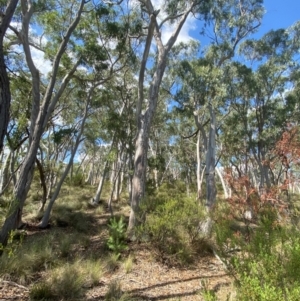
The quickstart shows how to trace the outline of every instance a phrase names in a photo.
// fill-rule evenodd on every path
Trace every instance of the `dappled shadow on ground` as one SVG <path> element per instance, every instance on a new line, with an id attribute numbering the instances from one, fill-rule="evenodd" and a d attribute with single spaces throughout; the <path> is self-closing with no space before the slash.
<path id="1" fill-rule="evenodd" d="M 163 283 L 159 283 L 149 286 L 142 288 L 135 289 L 127 291 L 129 293 L 134 293 L 132 294 L 138 293 L 140 294 L 141 292 L 149 290 L 153 288 L 163 287 L 164 286 L 168 286 L 172 284 L 189 282 L 193 280 L 198 280 L 211 279 L 217 277 L 227 276 L 227 274 L 221 274 L 223 275 L 211 276 L 203 276 L 193 277 L 185 279 L 181 279 L 172 281 L 168 281 Z"/>
<path id="2" fill-rule="evenodd" d="M 131 270 L 126 272 L 125 268 L 121 266 L 112 273 L 107 273 L 99 280 L 99 286 L 95 287 L 87 292 L 86 296 L 86 300 L 105 300 L 105 295 L 109 289 L 111 283 L 115 281 L 119 283 L 123 293 L 130 296 L 134 300 L 161 300 L 202 301 L 204 300 L 201 293 L 205 289 L 213 290 L 217 293 L 226 296 L 218 300 L 225 301 L 229 292 L 228 289 L 232 282 L 229 276 L 225 272 L 221 263 L 214 256 L 199 257 L 197 261 L 192 266 L 186 267 L 180 267 L 165 265 L 160 261 L 157 261 L 153 253 L 153 249 L 148 248 L 144 245 L 131 245 L 130 255 L 135 259 Z"/>
<path id="3" fill-rule="evenodd" d="M 144 298 L 143 300 L 165 300 L 175 298 L 179 298 L 191 296 L 199 296 L 200 290 L 203 288 L 201 282 L 202 281 L 219 277 L 227 276 L 227 274 L 219 274 L 215 276 L 203 276 L 193 277 L 185 279 L 181 279 L 174 281 L 169 281 L 162 283 L 158 283 L 147 287 L 126 291 L 131 295 L 139 299 Z M 174 288 L 176 287 L 176 284 L 181 284 L 188 283 L 195 280 L 199 280 L 200 286 L 195 289 L 193 289 L 189 287 L 186 289 L 191 291 L 186 291 L 174 293 L 171 292 L 170 286 L 175 285 Z M 150 290 L 155 288 L 159 288 L 160 287 L 164 287 L 168 288 L 169 286 L 170 291 L 166 294 L 161 294 L 154 297 L 147 297 L 147 291 L 151 291 Z M 216 287 L 216 291 L 218 290 Z"/>
<path id="4" fill-rule="evenodd" d="M 103 262 L 103 270 L 94 284 L 88 287 L 84 287 L 85 297 L 71 300 L 104 300 L 111 283 L 115 281 L 119 282 L 122 292 L 129 295 L 134 301 L 145 300 L 160 300 L 203 301 L 201 294 L 204 287 L 219 292 L 225 286 L 231 283 L 231 279 L 224 272 L 223 266 L 210 254 L 204 257 L 197 253 L 191 266 L 180 266 L 171 261 L 166 261 L 162 254 L 153 245 L 134 242 L 128 242 L 128 250 L 124 252 L 113 269 L 107 269 L 106 266 L 111 254 L 106 244 L 108 237 L 108 228 L 107 224 L 111 216 L 106 207 L 106 202 L 101 201 L 100 205 L 95 207 L 88 204 L 89 197 L 81 198 L 76 202 L 71 201 L 74 197 L 69 202 L 65 200 L 54 205 L 48 229 L 38 229 L 38 220 L 29 222 L 24 229 L 24 236 L 21 249 L 16 255 L 21 258 L 25 256 L 32 258 L 30 264 L 34 263 L 36 266 L 33 270 L 31 266 L 24 267 L 24 272 L 29 267 L 31 272 L 30 279 L 25 278 L 24 287 L 14 286 L 14 290 L 18 289 L 19 296 L 13 300 L 28 300 L 28 293 L 33 283 L 44 281 L 51 270 L 66 265 L 70 265 L 78 260 L 82 263 L 86 259 L 91 259 L 93 264 L 99 261 Z M 128 223 L 127 208 L 120 211 L 114 210 L 116 217 L 124 215 L 124 222 Z M 132 267 L 127 270 L 124 263 L 128 257 L 132 257 Z M 5 285 L 7 294 L 14 284 L 6 282 Z M 19 283 L 18 279 L 12 276 L 11 280 Z M 114 204 L 114 209 L 118 209 L 119 204 Z M 0 301 L 2 296 L 0 288 Z"/>

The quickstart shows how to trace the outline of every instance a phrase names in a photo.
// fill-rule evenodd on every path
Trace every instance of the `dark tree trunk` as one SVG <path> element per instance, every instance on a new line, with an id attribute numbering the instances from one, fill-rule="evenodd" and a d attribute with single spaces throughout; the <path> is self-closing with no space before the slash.
<path id="1" fill-rule="evenodd" d="M 4 55 L 3 44 L 3 40 L 7 29 L 9 25 L 13 15 L 16 7 L 18 3 L 18 0 L 9 1 L 5 11 L 0 18 L 0 153 L 2 152 L 4 143 L 4 137 L 5 137 L 9 120 L 9 113 L 11 98 L 10 88 L 8 76 L 6 68 Z"/>

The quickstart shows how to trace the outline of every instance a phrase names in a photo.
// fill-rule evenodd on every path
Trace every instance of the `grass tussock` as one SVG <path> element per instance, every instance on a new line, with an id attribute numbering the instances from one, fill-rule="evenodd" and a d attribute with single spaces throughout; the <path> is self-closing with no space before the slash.
<path id="1" fill-rule="evenodd" d="M 82 297 L 86 288 L 90 288 L 98 284 L 103 272 L 103 265 L 101 261 L 89 260 L 77 260 L 72 263 L 67 263 L 61 266 L 49 270 L 44 280 L 33 285 L 30 290 L 30 296 L 32 300 L 74 300 Z"/>
<path id="2" fill-rule="evenodd" d="M 45 300 L 53 300 L 57 299 L 57 296 L 54 294 L 50 284 L 46 282 L 42 281 L 35 284 L 31 287 L 29 294 L 30 300 L 34 301 Z"/>
<path id="3" fill-rule="evenodd" d="M 133 301 L 134 299 L 130 297 L 131 296 L 126 293 L 123 293 L 122 289 L 121 288 L 120 282 L 116 280 L 114 280 L 109 284 L 108 288 L 107 292 L 106 292 L 104 300 L 107 301 Z"/>
<path id="4" fill-rule="evenodd" d="M 105 268 L 106 272 L 112 273 L 114 271 L 119 268 L 120 264 L 120 260 L 119 262 L 120 257 L 119 254 L 111 253 L 113 254 L 109 254 L 104 261 L 105 261 Z"/>
<path id="5" fill-rule="evenodd" d="M 47 236 L 42 234 L 40 237 L 35 238 L 35 240 L 25 240 L 23 244 L 16 249 L 12 255 L 5 252 L 0 258 L 0 275 L 4 276 L 4 278 L 10 278 L 11 280 L 15 280 L 21 283 L 28 283 L 35 277 L 35 273 L 46 270 L 58 264 L 58 259 L 57 254 L 52 246 L 52 235 Z"/>
<path id="6" fill-rule="evenodd" d="M 92 209 L 89 203 L 91 196 L 91 187 L 64 186 L 59 198 L 53 208 L 50 221 L 51 228 L 42 231 L 31 228 L 26 230 L 28 234 L 18 246 L 14 240 L 7 250 L 12 250 L 12 252 L 5 251 L 0 258 L 0 277 L 30 287 L 30 300 L 67 300 L 82 299 L 85 291 L 93 286 L 97 286 L 104 272 L 117 270 L 120 265 L 120 257 L 113 254 L 109 251 L 106 245 L 108 228 L 106 224 L 106 214 L 98 223 L 99 215 L 105 213 L 102 204 Z M 31 191 L 29 199 L 24 208 L 24 220 L 31 223 L 38 223 L 39 219 L 36 214 L 40 204 L 39 194 Z M 100 236 L 99 243 L 95 242 L 91 245 L 92 238 Z M 6 201 L 2 197 L 0 207 L 6 206 Z M 4 211 L 0 210 L 0 218 L 5 218 Z M 102 258 L 107 258 L 105 264 Z M 36 189 L 35 185 L 31 186 Z"/>
<path id="7" fill-rule="evenodd" d="M 47 286 L 51 288 L 51 292 L 56 298 L 60 298 L 64 300 L 73 299 L 81 297 L 83 294 L 84 279 L 84 275 L 80 273 L 80 271 L 76 264 L 69 264 L 69 263 L 61 267 L 58 267 L 49 271 L 46 282 Z"/>
<path id="8" fill-rule="evenodd" d="M 123 261 L 122 266 L 126 274 L 130 273 L 132 271 L 134 263 L 134 259 L 133 256 L 130 255 Z"/>

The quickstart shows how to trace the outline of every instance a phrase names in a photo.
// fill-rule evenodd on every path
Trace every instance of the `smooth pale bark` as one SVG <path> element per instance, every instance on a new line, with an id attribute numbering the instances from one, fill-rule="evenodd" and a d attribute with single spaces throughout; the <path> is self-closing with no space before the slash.
<path id="1" fill-rule="evenodd" d="M 108 170 L 109 160 L 106 160 L 105 163 L 102 174 L 101 178 L 98 185 L 97 190 L 92 200 L 92 204 L 96 205 L 99 204 L 102 191 L 105 179 L 106 179 L 107 172 Z M 109 151 L 108 153 L 109 155 L 115 146 L 116 142 L 116 134 L 114 134 L 112 139 L 112 143 Z M 119 118 L 121 118 L 125 108 L 125 104 L 124 103 L 119 112 Z"/>
<path id="2" fill-rule="evenodd" d="M 117 171 L 117 164 L 116 160 L 111 163 L 111 167 L 110 169 L 111 171 L 110 176 L 110 180 L 109 180 L 111 185 L 113 185 L 113 182 L 115 178 L 115 175 Z"/>
<path id="3" fill-rule="evenodd" d="M 97 166 L 96 164 L 96 170 L 95 175 L 93 180 L 92 185 L 95 186 L 99 179 L 100 174 L 101 170 L 100 165 L 99 163 Z"/>
<path id="4" fill-rule="evenodd" d="M 105 163 L 101 177 L 101 178 L 98 185 L 97 190 L 93 199 L 92 198 L 92 203 L 96 205 L 97 204 L 99 204 L 100 200 L 100 198 L 102 191 L 104 183 L 107 173 L 109 161 L 107 160 L 106 159 Z"/>
<path id="5" fill-rule="evenodd" d="M 196 146 L 197 150 L 197 168 L 196 172 L 197 180 L 197 200 L 200 200 L 201 198 L 202 192 L 201 185 L 202 187 L 201 174 L 201 134 L 199 130 L 197 137 L 197 142 Z"/>
<path id="6" fill-rule="evenodd" d="M 202 185 L 204 177 L 205 171 L 205 167 L 201 169 L 201 164 L 202 160 L 201 155 L 202 150 L 200 149 L 202 148 L 201 144 L 201 140 L 203 140 L 203 143 L 206 143 L 204 146 L 204 150 L 206 150 L 207 149 L 207 140 L 205 132 L 202 126 L 198 121 L 197 123 L 196 123 L 199 130 L 197 137 L 197 142 L 196 146 L 197 150 L 197 168 L 196 172 L 197 182 L 197 200 L 200 201 L 202 196 Z M 201 139 L 201 138 L 201 133 L 203 137 L 203 139 Z"/>
<path id="7" fill-rule="evenodd" d="M 153 172 L 154 180 L 155 184 L 155 188 L 158 189 L 158 171 L 156 167 L 154 167 Z M 152 147 L 153 142 L 152 144 L 150 140 L 149 143 L 149 147 L 153 158 L 156 158 L 156 150 L 155 152 L 153 145 Z"/>
<path id="8" fill-rule="evenodd" d="M 208 214 L 205 220 L 200 225 L 200 229 L 203 234 L 208 238 L 211 234 L 212 224 L 212 220 L 210 216 L 210 211 L 211 213 L 213 209 L 216 201 L 216 194 L 215 171 L 215 166 L 216 162 L 215 157 L 216 143 L 215 145 L 216 127 L 216 119 L 214 110 L 211 103 L 209 103 L 210 123 L 208 142 L 206 156 L 206 200 L 205 207 Z"/>
<path id="9" fill-rule="evenodd" d="M 14 189 L 11 205 L 3 226 L 0 233 L 0 242 L 3 246 L 7 244 L 8 237 L 10 232 L 18 227 L 18 223 L 21 217 L 24 204 L 26 198 L 31 184 L 34 169 L 34 165 L 38 150 L 41 138 L 50 116 L 57 102 L 67 85 L 71 77 L 76 70 L 79 62 L 73 66 L 73 69 L 64 77 L 58 90 L 54 96 L 53 95 L 54 88 L 61 58 L 64 53 L 69 40 L 72 34 L 79 22 L 85 2 L 86 1 L 82 0 L 77 13 L 65 34 L 63 39 L 53 60 L 52 74 L 44 95 L 43 101 L 38 111 L 39 112 L 37 116 L 32 116 L 31 121 L 36 120 L 33 127 L 31 123 L 30 144 L 28 150 L 20 170 L 20 174 Z M 34 67 L 31 71 L 31 64 L 33 64 L 30 52 L 29 43 L 28 39 L 22 39 L 25 54 L 28 66 L 31 72 L 34 71 Z M 38 95 L 33 90 L 33 100 L 34 112 L 31 113 L 34 115 L 37 108 L 37 99 Z M 28 14 L 25 12 L 24 18 L 31 14 L 32 7 L 29 3 L 28 8 Z M 22 9 L 24 12 L 27 5 L 27 1 L 23 0 L 22 3 Z M 23 20 L 23 26 L 28 26 L 29 20 Z M 29 28 L 25 28 L 22 32 L 26 34 Z M 31 75 L 37 80 L 39 78 L 36 74 Z M 35 88 L 40 83 L 33 83 Z"/>
<path id="10" fill-rule="evenodd" d="M 126 162 L 126 155 L 124 152 L 124 146 L 120 152 L 119 150 L 118 158 L 118 162 L 117 167 L 118 173 L 116 177 L 116 181 L 114 190 L 113 191 L 113 197 L 115 200 L 119 200 L 122 188 L 123 177 L 124 173 L 124 162 Z"/>
<path id="11" fill-rule="evenodd" d="M 39 210 L 40 212 L 43 211 L 44 207 L 46 203 L 48 192 L 47 194 L 47 189 L 45 175 L 44 169 L 42 163 L 38 160 L 40 159 L 36 158 L 36 162 L 37 166 L 40 176 L 40 184 L 42 188 L 43 192 L 42 200 L 41 201 L 41 205 Z"/>
<path id="12" fill-rule="evenodd" d="M 98 185 L 97 190 L 92 200 L 92 204 L 96 205 L 99 204 L 100 200 L 100 198 L 103 188 L 105 180 L 107 175 L 109 163 L 109 162 L 108 158 L 105 162 L 103 169 L 103 171 Z M 113 149 L 115 145 L 116 135 L 114 135 L 112 143 L 109 150 L 108 155 L 110 154 Z"/>
<path id="13" fill-rule="evenodd" d="M 0 175 L 1 176 L 0 181 L 0 195 L 2 194 L 9 183 L 9 174 L 11 163 L 12 156 L 12 152 L 10 149 L 9 152 L 6 156 L 2 169 Z"/>
<path id="14" fill-rule="evenodd" d="M 129 198 L 128 204 L 130 205 L 131 204 L 132 194 L 132 189 L 133 173 L 133 168 L 134 164 L 133 157 L 132 153 L 130 152 L 128 156 L 128 172 L 127 179 Z"/>
<path id="15" fill-rule="evenodd" d="M 219 168 L 217 167 L 216 166 L 216 171 L 218 175 L 221 182 L 224 194 L 224 197 L 226 200 L 229 196 L 228 190 L 223 176 Z"/>
<path id="16" fill-rule="evenodd" d="M 168 162 L 165 168 L 164 172 L 161 177 L 159 184 L 159 186 L 162 185 L 163 182 L 166 175 L 168 171 L 169 169 L 170 171 L 170 165 L 173 159 L 173 158 L 170 153 L 170 157 Z M 175 177 L 174 178 L 175 180 Z"/>
<path id="17" fill-rule="evenodd" d="M 95 147 L 93 147 L 92 156 L 91 160 L 90 161 L 88 174 L 86 179 L 85 180 L 85 184 L 93 185 L 94 180 L 95 176 L 95 158 L 96 156 L 95 151 Z"/>
<path id="18" fill-rule="evenodd" d="M 3 154 L 2 152 L 2 158 L 4 158 L 5 156 L 5 160 L 2 166 L 2 170 L 0 172 L 0 195 L 2 195 L 7 188 L 11 185 L 15 185 L 17 180 L 17 176 L 16 176 L 18 168 L 17 163 L 18 154 L 23 144 L 27 139 L 29 137 L 25 137 L 19 142 L 17 146 L 13 147 L 10 145 L 12 145 L 10 139 L 8 139 L 9 147 L 8 146 L 6 150 L 6 158 L 4 152 Z"/>
<path id="19" fill-rule="evenodd" d="M 19 0 L 11 0 L 7 2 L 6 9 L 0 17 L 0 153 L 2 153 L 3 148 L 4 144 L 4 140 L 6 133 L 9 120 L 9 113 L 11 100 L 10 85 L 5 62 L 3 44 L 5 34 L 8 28 L 16 8 Z"/>
<path id="20" fill-rule="evenodd" d="M 94 175 L 94 162 L 92 162 L 92 164 L 90 166 L 87 178 L 85 180 L 85 184 L 92 184 L 92 182 Z"/>
<path id="21" fill-rule="evenodd" d="M 202 173 L 201 170 L 201 139 L 202 141 L 202 147 L 206 157 L 207 155 L 208 143 L 208 139 L 204 127 L 200 121 L 200 115 L 199 117 L 198 112 L 196 109 L 193 114 L 194 120 L 196 125 L 198 129 L 197 142 L 196 148 L 197 154 L 197 169 L 196 173 L 197 181 L 197 200 L 201 200 L 200 199 L 202 195 L 202 191 L 201 187 L 203 182 L 206 166 L 202 169 Z M 197 107 L 197 103 L 195 101 L 194 106 Z"/>
<path id="22" fill-rule="evenodd" d="M 158 169 L 155 167 L 153 171 L 154 179 L 155 183 L 155 187 L 157 190 L 159 185 L 158 180 Z M 152 146 L 150 142 L 149 144 L 153 159 L 154 157 L 155 159 L 157 155 L 156 152 Z"/>
<path id="23" fill-rule="evenodd" d="M 47 195 L 46 200 L 50 199 L 52 195 L 52 191 L 55 186 L 57 182 L 57 177 L 58 171 L 56 171 L 56 167 L 55 165 L 59 160 L 58 161 L 59 154 L 59 150 L 55 149 L 55 153 L 52 158 L 51 160 L 51 156 L 52 156 L 49 152 L 50 147 L 49 146 L 48 153 L 48 162 L 49 166 L 48 168 L 50 169 L 47 176 L 47 180 L 46 178 L 48 188 L 47 191 Z M 41 207 L 39 208 L 39 212 L 43 212 L 45 204 L 41 204 Z"/>
<path id="24" fill-rule="evenodd" d="M 121 194 L 123 190 L 124 174 L 125 174 L 124 170 L 126 165 L 128 154 L 126 153 L 124 153 L 124 156 L 121 163 L 122 165 L 122 166 L 119 178 L 118 185 L 117 195 L 117 199 L 119 199 Z"/>
<path id="25" fill-rule="evenodd" d="M 139 224 L 143 222 L 143 218 L 140 213 L 140 205 L 145 195 L 146 174 L 147 164 L 147 156 L 149 139 L 149 135 L 153 118 L 156 111 L 159 90 L 166 66 L 168 55 L 171 49 L 175 43 L 179 33 L 187 18 L 192 8 L 193 7 L 188 8 L 181 16 L 176 28 L 175 29 L 167 43 L 163 45 L 159 28 L 151 1 L 147 0 L 145 5 L 149 13 L 150 19 L 144 52 L 139 75 L 137 110 L 137 131 L 135 147 L 134 170 L 132 185 L 131 209 L 128 227 L 128 234 L 133 237 L 135 227 Z M 148 92 L 148 106 L 144 114 L 141 109 L 144 102 L 144 80 L 147 60 L 149 55 L 150 48 L 153 36 L 157 46 L 157 61 L 156 63 Z"/>
<path id="26" fill-rule="evenodd" d="M 112 217 L 113 215 L 112 202 L 115 192 L 115 190 L 118 190 L 117 183 L 117 181 L 120 175 L 120 173 L 122 166 L 121 164 L 116 164 L 116 168 L 119 168 L 115 171 L 114 176 L 114 178 L 112 182 L 112 185 L 110 197 L 108 201 L 108 207 L 111 214 Z"/>
<path id="27" fill-rule="evenodd" d="M 213 109 L 212 104 L 209 104 L 210 120 L 210 124 L 209 135 L 207 151 L 206 158 L 206 169 L 207 197 L 206 202 L 205 206 L 206 206 L 208 210 L 211 210 L 215 204 L 216 196 L 215 170 L 215 154 L 216 146 L 215 142 L 216 128 L 216 121 L 215 114 Z"/>

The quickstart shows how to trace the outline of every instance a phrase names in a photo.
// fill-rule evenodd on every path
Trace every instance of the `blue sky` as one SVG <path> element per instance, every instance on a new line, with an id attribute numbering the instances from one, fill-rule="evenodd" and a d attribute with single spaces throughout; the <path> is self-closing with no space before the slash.
<path id="1" fill-rule="evenodd" d="M 263 18 L 262 23 L 255 37 L 259 38 L 272 29 L 286 28 L 294 24 L 295 22 L 300 20 L 300 0 L 264 0 L 264 5 L 266 12 Z M 182 42 L 186 42 L 193 38 L 200 41 L 201 45 L 204 46 L 209 43 L 209 39 L 205 37 L 199 35 L 200 28 L 195 19 L 190 15 L 183 27 L 177 39 L 177 43 Z M 163 41 L 166 42 L 171 35 L 174 29 L 174 26 L 165 26 L 162 33 Z M 155 8 L 159 8 L 164 2 L 164 0 L 151 0 Z M 162 11 L 159 15 L 159 17 L 163 18 L 163 14 Z M 247 38 L 251 38 L 250 36 Z"/>
<path id="2" fill-rule="evenodd" d="M 300 20 L 300 0 L 264 0 L 264 4 L 266 11 L 262 24 L 259 31 L 263 34 L 267 32 L 272 29 L 285 28 L 293 25 L 296 21 Z"/>

